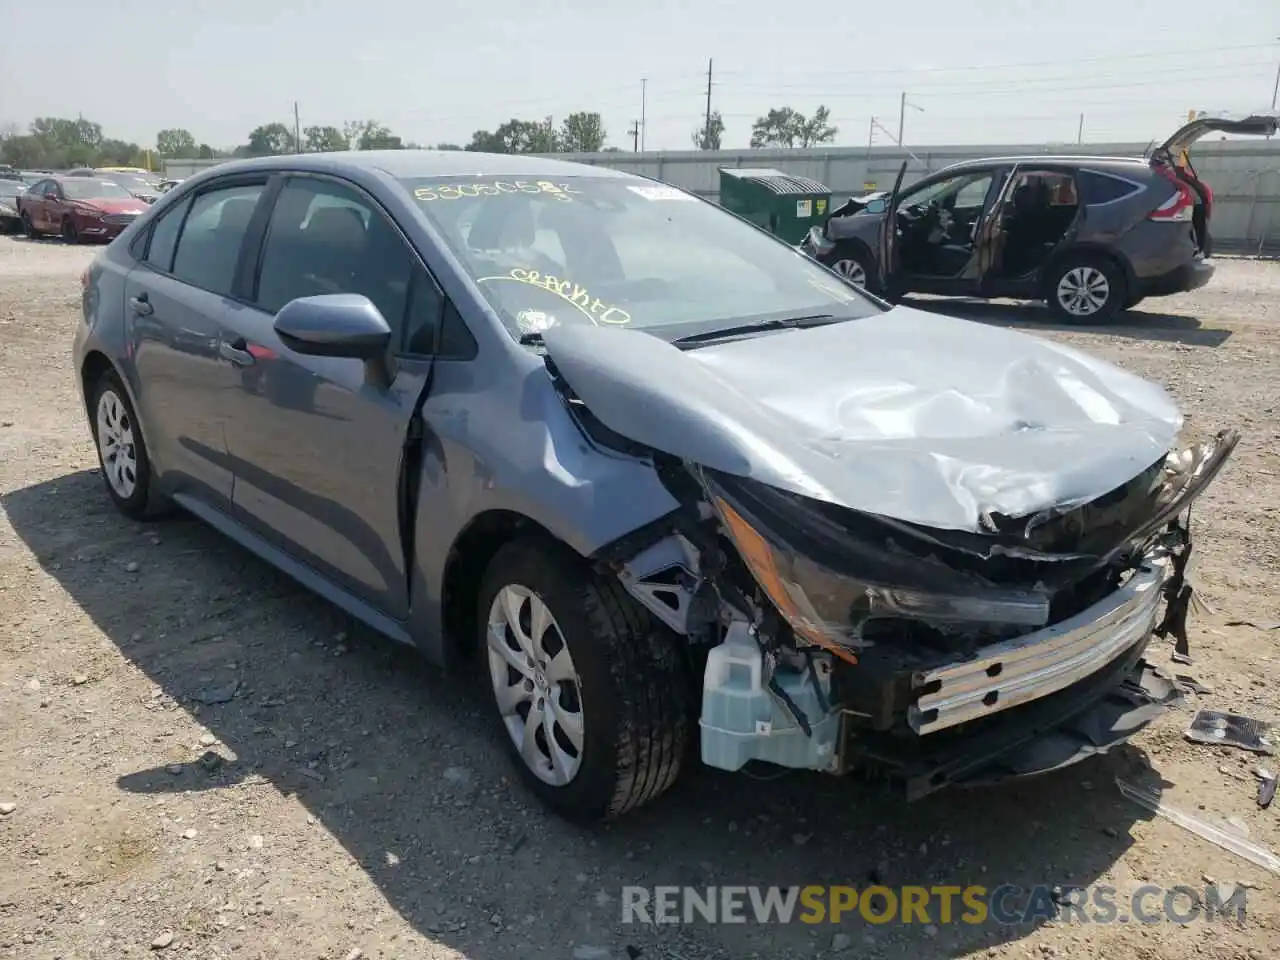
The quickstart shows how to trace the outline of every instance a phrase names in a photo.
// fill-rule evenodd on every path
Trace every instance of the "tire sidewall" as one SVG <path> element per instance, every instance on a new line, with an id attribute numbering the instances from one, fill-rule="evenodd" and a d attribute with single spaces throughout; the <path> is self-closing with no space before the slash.
<path id="1" fill-rule="evenodd" d="M 24 212 L 21 219 L 23 231 L 28 239 L 37 239 L 39 234 L 34 225 L 29 213 Z"/>
<path id="2" fill-rule="evenodd" d="M 74 220 L 68 218 L 63 221 L 61 233 L 62 239 L 69 244 L 78 244 L 80 238 Z"/>
<path id="3" fill-rule="evenodd" d="M 1063 323 L 1075 325 L 1103 324 L 1113 321 L 1126 307 L 1128 296 L 1126 279 L 1123 272 L 1115 262 L 1105 257 L 1081 252 L 1066 255 L 1051 266 L 1046 275 L 1044 295 L 1049 309 L 1056 319 Z M 1057 293 L 1059 283 L 1071 271 L 1083 267 L 1089 267 L 1102 273 L 1108 284 L 1108 298 L 1103 307 L 1093 314 L 1083 316 L 1071 313 L 1060 303 Z"/>
<path id="4" fill-rule="evenodd" d="M 591 593 L 591 570 L 582 560 L 548 541 L 524 540 L 502 547 L 485 573 L 479 596 L 478 623 L 482 672 L 494 723 L 504 745 L 528 786 L 544 803 L 573 820 L 598 821 L 610 815 L 609 806 L 616 792 L 620 741 L 619 685 L 627 678 L 616 676 L 601 644 L 594 642 L 593 631 L 583 601 Z M 522 586 L 541 597 L 558 625 L 579 677 L 583 719 L 583 753 L 575 779 L 560 787 L 546 783 L 530 770 L 513 742 L 499 710 L 489 668 L 487 638 L 490 607 L 501 589 L 510 585 Z"/>
<path id="5" fill-rule="evenodd" d="M 90 424 L 101 475 L 108 494 L 121 512 L 134 519 L 144 519 L 147 514 L 151 496 L 152 472 L 141 425 L 130 397 L 117 374 L 110 370 L 99 377 L 92 387 L 89 414 Z M 110 483 L 98 436 L 98 410 L 101 399 L 109 391 L 116 395 L 125 409 L 132 427 L 135 456 L 136 483 L 133 493 L 127 498 L 122 497 Z"/>

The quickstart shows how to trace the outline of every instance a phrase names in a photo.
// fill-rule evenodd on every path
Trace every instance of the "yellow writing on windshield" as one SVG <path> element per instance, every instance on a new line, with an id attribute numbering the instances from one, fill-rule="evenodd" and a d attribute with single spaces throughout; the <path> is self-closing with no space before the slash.
<path id="1" fill-rule="evenodd" d="M 499 180 L 485 183 L 466 183 L 444 184 L 421 187 L 414 190 L 414 197 L 420 201 L 455 200 L 516 194 L 543 195 L 565 202 L 572 202 L 572 197 L 582 193 L 563 183 L 558 184 L 544 180 L 533 181 L 521 180 L 503 181 Z"/>
<path id="2" fill-rule="evenodd" d="M 545 290 L 570 304 L 595 324 L 624 325 L 631 323 L 632 318 L 629 312 L 593 296 L 587 289 L 572 281 L 534 270 L 515 268 L 505 275 L 478 278 L 480 282 L 511 281 Z"/>

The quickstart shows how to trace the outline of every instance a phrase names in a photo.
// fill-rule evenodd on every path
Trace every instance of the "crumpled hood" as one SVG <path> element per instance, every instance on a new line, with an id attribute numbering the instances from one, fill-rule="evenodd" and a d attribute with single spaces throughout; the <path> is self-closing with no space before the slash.
<path id="1" fill-rule="evenodd" d="M 1071 509 L 1113 490 L 1165 456 L 1182 425 L 1181 413 L 1164 389 L 1093 357 L 1040 337 L 903 307 L 870 317 L 804 330 L 787 330 L 685 351 L 644 332 L 573 325 L 553 327 L 543 335 L 551 364 L 599 421 L 625 437 L 682 459 L 856 510 L 938 528 L 980 532 L 991 528 L 985 516 L 1022 517 Z"/>

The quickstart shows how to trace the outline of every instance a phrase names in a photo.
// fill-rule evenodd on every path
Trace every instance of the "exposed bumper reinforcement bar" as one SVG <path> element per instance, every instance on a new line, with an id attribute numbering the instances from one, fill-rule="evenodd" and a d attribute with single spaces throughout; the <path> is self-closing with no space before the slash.
<path id="1" fill-rule="evenodd" d="M 1130 579 L 1105 599 L 1061 623 L 985 648 L 973 659 L 917 673 L 913 678 L 914 689 L 928 689 L 909 710 L 908 722 L 918 734 L 927 734 L 989 715 L 1056 693 L 1091 675 L 1149 637 L 1154 627 L 1165 581 L 1173 572 L 1170 558 L 1163 554 L 1149 557 Z"/>

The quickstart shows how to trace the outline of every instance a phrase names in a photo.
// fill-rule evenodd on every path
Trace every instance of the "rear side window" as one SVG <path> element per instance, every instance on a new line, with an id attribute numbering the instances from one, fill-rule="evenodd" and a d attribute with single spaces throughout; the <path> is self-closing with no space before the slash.
<path id="1" fill-rule="evenodd" d="M 1108 203 L 1130 195 L 1141 189 L 1138 184 L 1113 176 L 1084 170 L 1079 177 L 1086 205 L 1094 205 Z"/>
<path id="2" fill-rule="evenodd" d="M 176 278 L 199 288 L 225 296 L 231 295 L 241 247 L 258 201 L 265 187 L 262 183 L 218 188 L 203 193 L 194 198 L 177 244 L 171 272 Z"/>
<path id="3" fill-rule="evenodd" d="M 146 254 L 143 259 L 156 269 L 166 273 L 171 271 L 178 238 L 185 214 L 192 203 L 188 200 L 177 205 L 162 215 L 153 227 Z"/>

